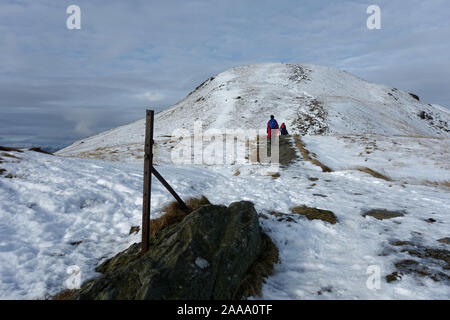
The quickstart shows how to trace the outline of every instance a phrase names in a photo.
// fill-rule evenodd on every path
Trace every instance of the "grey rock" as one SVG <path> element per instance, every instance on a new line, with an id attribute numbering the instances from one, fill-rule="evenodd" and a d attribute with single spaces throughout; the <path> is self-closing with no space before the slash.
<path id="1" fill-rule="evenodd" d="M 180 223 L 166 227 L 152 237 L 149 250 L 144 256 L 140 254 L 140 244 L 135 244 L 104 263 L 96 269 L 104 274 L 87 282 L 70 298 L 75 299 L 240 299 L 236 295 L 243 279 L 260 254 L 262 246 L 262 237 L 257 215 L 252 202 L 233 202 L 229 207 L 213 205 L 206 205 L 186 216 Z"/>

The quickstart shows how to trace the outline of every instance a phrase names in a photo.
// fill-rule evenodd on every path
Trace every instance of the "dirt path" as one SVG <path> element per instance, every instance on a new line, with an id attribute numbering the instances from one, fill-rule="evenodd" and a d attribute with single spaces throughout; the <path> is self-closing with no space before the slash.
<path id="1" fill-rule="evenodd" d="M 293 140 L 291 136 L 279 136 L 279 160 L 281 167 L 287 167 L 299 160 L 300 158 L 294 146 Z M 257 159 L 257 163 L 261 161 L 259 155 L 259 153 L 266 154 L 270 156 L 271 152 L 271 145 L 267 140 L 266 136 L 259 136 L 257 145 L 257 149 L 253 147 L 252 152 L 258 153 L 255 158 Z"/>

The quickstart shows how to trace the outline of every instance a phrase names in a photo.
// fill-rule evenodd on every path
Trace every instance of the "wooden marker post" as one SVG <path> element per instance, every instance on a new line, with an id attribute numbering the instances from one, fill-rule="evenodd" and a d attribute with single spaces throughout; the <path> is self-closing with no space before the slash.
<path id="1" fill-rule="evenodd" d="M 142 244 L 141 253 L 144 254 L 148 251 L 149 247 L 150 231 L 150 221 L 151 199 L 151 183 L 152 173 L 158 179 L 177 201 L 184 212 L 190 212 L 190 210 L 184 202 L 175 191 L 159 173 L 153 166 L 153 148 L 154 110 L 146 110 L 146 127 L 145 136 L 144 159 L 144 171 L 143 194 L 142 226 Z"/>
<path id="2" fill-rule="evenodd" d="M 148 250 L 149 246 L 150 224 L 151 195 L 151 181 L 153 162 L 153 134 L 154 114 L 154 110 L 146 110 L 146 125 L 144 155 L 144 172 L 143 195 L 142 227 L 142 254 L 145 254 Z"/>
<path id="3" fill-rule="evenodd" d="M 159 173 L 153 166 L 152 168 L 152 172 L 155 176 L 166 188 L 172 195 L 177 201 L 182 209 L 183 210 L 186 212 L 189 212 L 190 210 L 184 202 L 173 189 L 167 182 Z"/>

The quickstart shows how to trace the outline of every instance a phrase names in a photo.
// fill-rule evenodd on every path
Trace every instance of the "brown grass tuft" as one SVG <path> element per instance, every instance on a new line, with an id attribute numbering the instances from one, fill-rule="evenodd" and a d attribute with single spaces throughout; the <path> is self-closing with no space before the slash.
<path id="1" fill-rule="evenodd" d="M 450 180 L 438 181 L 434 181 L 426 180 L 421 184 L 425 185 L 429 185 L 439 187 L 450 188 Z"/>
<path id="2" fill-rule="evenodd" d="M 336 222 L 338 222 L 337 218 L 334 213 L 328 210 L 325 210 L 303 206 L 298 206 L 291 209 L 292 212 L 298 214 L 303 215 L 309 220 L 321 220 L 327 222 L 331 224 L 336 224 Z"/>
<path id="3" fill-rule="evenodd" d="M 268 235 L 262 232 L 262 245 L 261 252 L 254 264 L 252 265 L 243 279 L 237 291 L 234 295 L 233 299 L 244 299 L 253 296 L 262 296 L 262 284 L 265 283 L 265 278 L 273 274 L 274 266 L 279 260 L 279 256 L 278 249 Z"/>
<path id="4" fill-rule="evenodd" d="M 404 216 L 404 213 L 399 211 L 391 211 L 383 209 L 371 209 L 363 214 L 364 217 L 369 216 L 371 216 L 379 220 L 390 219 L 398 217 Z"/>
<path id="5" fill-rule="evenodd" d="M 311 156 L 309 150 L 307 150 L 304 144 L 299 135 L 294 135 L 294 138 L 295 144 L 302 156 L 305 160 L 310 162 L 317 166 L 321 167 L 322 171 L 325 172 L 333 172 L 333 170 L 316 159 Z"/>
<path id="6" fill-rule="evenodd" d="M 201 196 L 200 198 L 191 198 L 186 201 L 186 205 L 188 206 L 190 210 L 189 212 L 185 212 L 179 204 L 178 202 L 174 201 L 165 206 L 161 211 L 165 213 L 164 215 L 158 218 L 151 220 L 150 227 L 150 234 L 153 235 L 165 228 L 176 223 L 178 223 L 183 220 L 185 216 L 201 207 L 202 206 L 211 204 L 205 196 Z"/>
<path id="7" fill-rule="evenodd" d="M 357 170 L 371 175 L 372 176 L 376 178 L 385 180 L 386 181 L 393 181 L 391 178 L 376 171 L 366 167 L 360 167 L 362 168 L 357 168 Z"/>
<path id="8" fill-rule="evenodd" d="M 240 172 L 237 168 L 235 172 L 234 171 L 234 176 L 239 176 L 240 174 Z"/>

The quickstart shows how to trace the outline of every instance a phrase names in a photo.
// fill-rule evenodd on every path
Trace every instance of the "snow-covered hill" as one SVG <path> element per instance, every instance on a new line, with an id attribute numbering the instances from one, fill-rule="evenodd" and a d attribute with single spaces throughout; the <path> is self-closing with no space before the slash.
<path id="1" fill-rule="evenodd" d="M 234 201 L 245 200 L 254 202 L 263 228 L 279 249 L 280 262 L 263 287 L 262 299 L 450 299 L 450 245 L 449 222 L 450 154 L 449 111 L 443 107 L 424 104 L 407 92 L 366 82 L 342 71 L 325 67 L 283 64 L 265 64 L 235 68 L 209 79 L 176 105 L 156 115 L 156 167 L 183 198 L 204 195 L 213 203 L 227 205 Z M 129 234 L 130 227 L 141 224 L 144 122 L 140 120 L 77 142 L 53 156 L 30 151 L 1 151 L 0 157 L 0 299 L 44 298 L 65 288 L 68 267 L 79 266 L 82 281 L 98 275 L 94 270 L 97 265 L 140 239 L 140 234 Z M 264 128 L 270 114 L 287 123 L 289 131 L 303 136 L 283 136 L 282 165 L 275 175 L 262 163 L 176 165 L 165 160 L 176 142 L 170 142 L 169 137 L 175 128 L 189 128 L 195 120 L 201 120 L 206 128 Z M 152 218 L 160 217 L 162 207 L 174 198 L 156 181 L 152 185 Z M 304 207 L 333 211 L 337 220 L 336 224 L 295 214 L 294 207 Z M 380 219 L 366 214 L 372 210 L 394 215 Z M 98 158 L 94 159 L 67 158 L 63 156 Z M 378 286 L 369 280 L 377 276 Z"/>
<path id="2" fill-rule="evenodd" d="M 450 112 L 444 108 L 419 101 L 409 93 L 390 87 L 367 82 L 344 71 L 322 66 L 272 63 L 236 67 L 206 80 L 185 98 L 170 108 L 155 115 L 155 136 L 157 152 L 177 128 L 184 128 L 192 131 L 193 123 L 198 120 L 202 121 L 203 129 L 264 128 L 270 115 L 274 114 L 279 122 L 285 122 L 292 133 L 307 134 L 369 134 L 444 137 L 450 136 Z M 79 141 L 58 152 L 59 155 L 98 158 L 112 160 L 132 160 L 141 158 L 144 138 L 144 119 L 134 122 Z"/>

